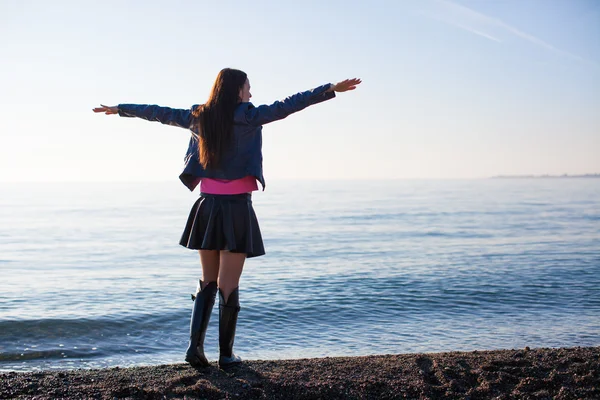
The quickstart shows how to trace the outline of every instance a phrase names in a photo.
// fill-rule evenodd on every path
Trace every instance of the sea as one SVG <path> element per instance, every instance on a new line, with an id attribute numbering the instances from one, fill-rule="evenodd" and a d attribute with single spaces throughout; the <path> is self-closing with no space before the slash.
<path id="1" fill-rule="evenodd" d="M 267 255 L 246 260 L 240 283 L 240 310 L 234 349 L 244 360 L 283 359 L 387 354 L 600 345 L 600 179 L 540 179 L 313 181 L 269 181 L 266 191 L 253 193 L 253 203 L 260 223 Z M 0 183 L 0 371 L 22 371 L 139 366 L 184 362 L 192 303 L 201 270 L 198 253 L 178 245 L 191 206 L 198 196 L 176 181 L 167 182 L 55 183 Z M 208 359 L 218 359 L 218 305 L 214 308 L 205 343 Z"/>

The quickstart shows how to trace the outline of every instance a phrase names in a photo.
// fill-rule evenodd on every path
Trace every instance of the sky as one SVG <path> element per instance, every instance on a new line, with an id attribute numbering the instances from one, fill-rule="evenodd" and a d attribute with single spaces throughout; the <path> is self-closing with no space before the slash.
<path id="1" fill-rule="evenodd" d="M 179 179 L 190 131 L 154 122 L 92 113 L 98 104 L 139 103 L 185 108 L 205 101 L 219 69 L 230 67 L 244 70 L 250 78 L 254 105 L 270 103 L 326 83 L 359 76 L 364 82 L 353 92 L 339 93 L 335 98 L 263 127 L 264 172 L 267 182 L 272 179 L 466 179 L 499 175 L 600 173 L 600 2 L 595 0 L 401 1 L 176 1 L 57 1 L 1 0 L 0 9 L 0 181 L 167 181 Z"/>

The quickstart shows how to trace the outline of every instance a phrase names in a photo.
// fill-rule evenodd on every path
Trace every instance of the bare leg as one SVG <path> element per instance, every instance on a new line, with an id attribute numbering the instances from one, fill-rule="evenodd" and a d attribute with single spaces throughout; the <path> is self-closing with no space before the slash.
<path id="1" fill-rule="evenodd" d="M 232 253 L 228 251 L 220 251 L 220 259 L 217 284 L 221 291 L 226 302 L 233 290 L 239 286 L 239 281 L 242 273 L 243 267 L 246 257 L 246 253 Z"/>
<path id="2" fill-rule="evenodd" d="M 220 259 L 218 250 L 199 250 L 201 264 L 202 270 L 202 278 L 203 286 L 206 286 L 207 282 L 217 281 L 219 273 L 220 265 Z M 203 287 L 200 289 L 204 289 Z"/>

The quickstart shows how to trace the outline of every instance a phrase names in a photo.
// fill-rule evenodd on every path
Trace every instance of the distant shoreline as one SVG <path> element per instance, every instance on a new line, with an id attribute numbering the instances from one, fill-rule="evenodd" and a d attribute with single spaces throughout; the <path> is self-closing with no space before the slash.
<path id="1" fill-rule="evenodd" d="M 554 179 L 575 178 L 600 178 L 600 174 L 594 174 L 572 175 L 565 174 L 561 175 L 504 175 L 494 176 L 490 179 Z"/>

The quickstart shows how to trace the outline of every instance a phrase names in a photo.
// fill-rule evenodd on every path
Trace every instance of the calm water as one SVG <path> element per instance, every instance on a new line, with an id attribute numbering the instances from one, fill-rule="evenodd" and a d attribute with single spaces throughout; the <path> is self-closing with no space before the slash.
<path id="1" fill-rule="evenodd" d="M 332 182 L 270 182 L 266 192 L 254 194 L 254 203 L 261 225 L 268 255 L 247 261 L 240 285 L 241 303 L 235 349 L 244 359 L 268 359 L 461 350 L 600 345 L 600 179 Z M 121 184 L 0 184 L 0 370 L 24 370 L 141 365 L 182 362 L 188 336 L 191 299 L 200 271 L 197 253 L 177 245 L 190 207 L 197 197 L 177 182 Z M 206 338 L 206 353 L 213 361 L 217 356 L 218 310 L 216 306 Z"/>

